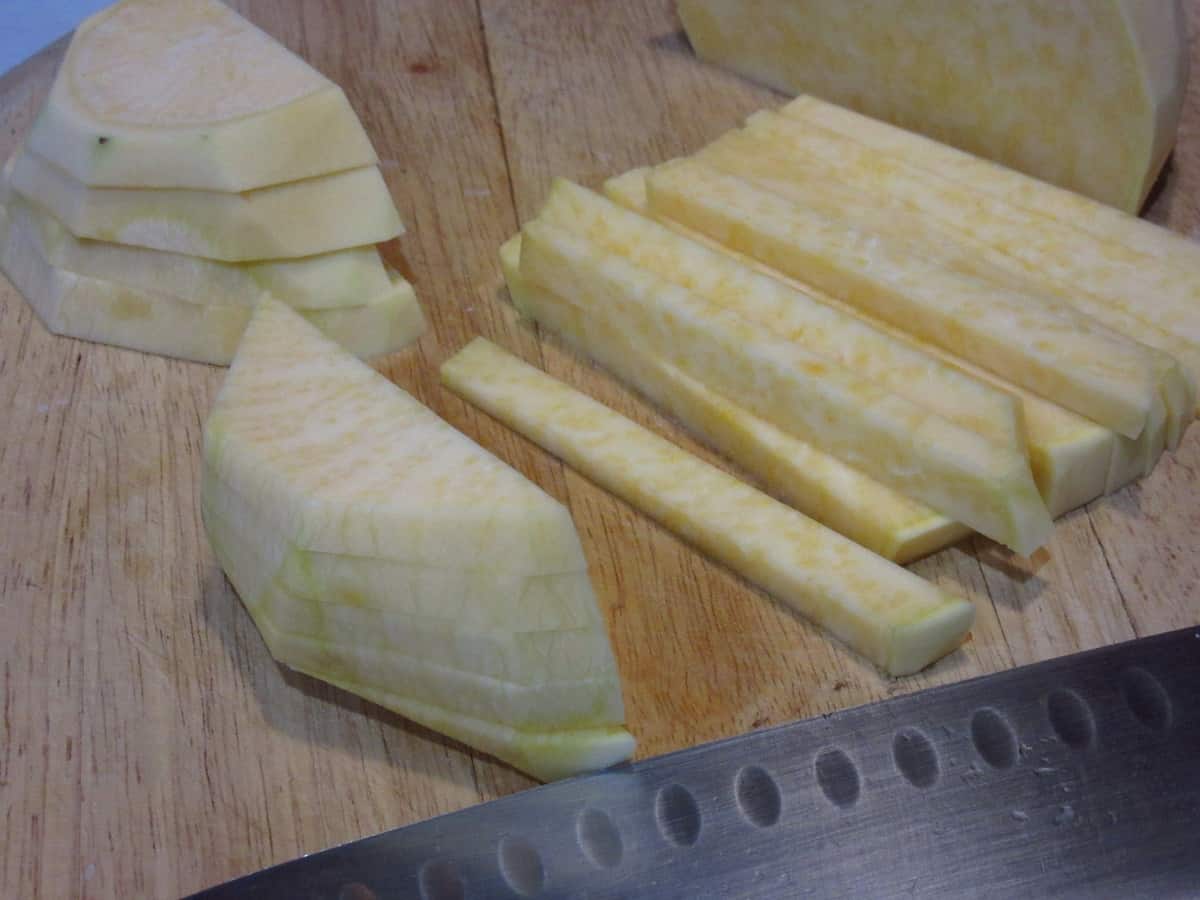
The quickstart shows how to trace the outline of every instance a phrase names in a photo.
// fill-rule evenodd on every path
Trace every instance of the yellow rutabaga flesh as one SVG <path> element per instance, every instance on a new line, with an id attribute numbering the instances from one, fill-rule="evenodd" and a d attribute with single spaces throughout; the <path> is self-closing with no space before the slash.
<path id="1" fill-rule="evenodd" d="M 1171 272 L 1176 282 L 1187 282 L 1193 292 L 1200 289 L 1200 246 L 1186 237 L 1112 207 L 922 136 L 812 97 L 799 97 L 779 110 L 783 115 L 834 132 L 906 165 L 918 168 L 923 172 L 1002 201 L 1030 215 L 1072 226 L 1072 231 L 1060 233 L 1064 241 L 1078 242 L 1074 249 L 1085 254 L 1093 239 L 1111 245 L 1106 252 L 1123 248 L 1142 257 L 1138 266 L 1153 263 L 1161 270 Z M 1169 295 L 1145 297 L 1144 312 L 1170 309 L 1173 315 L 1191 310 L 1196 335 L 1200 337 L 1200 315 L 1194 302 L 1180 304 L 1169 301 Z M 1164 323 L 1165 330 L 1188 334 Z"/>
<path id="2" fill-rule="evenodd" d="M 639 391 L 702 440 L 756 478 L 768 492 L 813 519 L 894 562 L 905 563 L 943 548 L 969 534 L 969 529 L 853 469 L 829 455 L 771 425 L 640 346 L 598 318 L 527 282 L 519 272 L 520 235 L 500 247 L 501 266 L 515 307 Z"/>
<path id="3" fill-rule="evenodd" d="M 862 233 L 740 179 L 694 161 L 679 161 L 657 168 L 647 180 L 649 203 L 655 214 L 674 219 L 771 267 L 814 286 L 1026 388 L 1129 437 L 1140 435 L 1160 390 L 1151 353 L 1143 346 L 1109 331 L 1074 311 L 1048 308 L 1037 298 L 999 287 L 921 259 L 877 235 Z"/>
<path id="4" fill-rule="evenodd" d="M 662 224 L 706 246 L 730 256 L 766 275 L 811 293 L 826 304 L 863 319 L 878 329 L 978 378 L 1019 399 L 1034 478 L 1051 515 L 1055 517 L 1099 497 L 1104 493 L 1117 443 L 1116 435 L 1111 431 L 1043 399 L 937 347 L 795 280 L 670 219 L 661 219 Z M 608 180 L 604 186 L 605 193 L 612 200 L 639 214 L 651 216 L 645 187 L 650 168 L 632 170 Z M 1133 439 L 1121 438 L 1121 443 L 1134 444 Z"/>
<path id="5" fill-rule="evenodd" d="M 0 267 L 29 303 L 45 327 L 54 334 L 221 366 L 230 362 L 253 311 L 248 305 L 191 302 L 160 292 L 73 273 L 56 267 L 46 260 L 41 243 L 42 233 L 33 219 L 0 206 Z M 397 276 L 381 294 L 363 298 L 361 305 L 299 311 L 305 318 L 358 357 L 371 357 L 396 351 L 416 341 L 425 330 L 425 320 L 411 284 Z"/>
<path id="6" fill-rule="evenodd" d="M 728 256 L 701 245 L 573 183 L 558 178 L 536 220 L 582 236 L 654 273 L 852 370 L 1004 448 L 1024 452 L 1024 436 L 1015 399 L 875 329 L 858 318 L 824 304 L 809 295 L 756 272 Z"/>
<path id="7" fill-rule="evenodd" d="M 567 509 L 372 370 L 354 359 L 279 302 L 267 298 L 256 310 L 205 429 L 202 499 L 205 523 L 218 558 L 274 655 L 283 663 L 346 688 L 491 753 L 541 778 L 553 778 L 628 758 L 634 743 L 626 731 L 618 676 L 577 536 Z"/>
<path id="8" fill-rule="evenodd" d="M 1078 238 L 1071 226 L 1031 216 L 996 199 L 925 174 L 825 130 L 768 112 L 752 116 L 745 131 L 729 133 L 696 156 L 729 173 L 749 178 L 817 212 L 912 245 L 914 251 L 951 268 L 1044 298 L 1044 302 L 1070 306 L 1110 329 L 1175 357 L 1184 369 L 1164 382 L 1173 388 L 1165 399 L 1170 415 L 1171 447 L 1175 447 L 1195 413 L 1195 384 L 1200 375 L 1200 345 L 1164 330 L 1141 315 L 1143 298 L 1178 281 L 1158 266 L 1133 266 L 1127 250 L 1110 250 L 1104 242 Z M 1175 368 L 1164 360 L 1162 369 Z"/>
<path id="9" fill-rule="evenodd" d="M 730 397 L 778 427 L 900 491 L 1022 553 L 1030 553 L 1048 537 L 1050 521 L 1023 454 L 1003 449 L 837 364 L 775 334 L 574 235 L 532 221 L 523 231 L 521 274 L 529 281 L 597 316 L 712 389 Z"/>
<path id="10" fill-rule="evenodd" d="M 218 0 L 125 0 L 91 17 L 76 30 L 46 103 L 29 134 L 29 147 L 89 186 L 186 188 L 239 192 L 376 163 L 375 152 L 341 89 Z"/>
<path id="11" fill-rule="evenodd" d="M 442 379 L 449 387 L 521 433 L 824 628 L 891 674 L 906 674 L 923 668 L 957 646 L 974 620 L 972 607 L 708 464 L 479 338 L 442 365 Z"/>
<path id="12" fill-rule="evenodd" d="M 784 91 L 813 94 L 978 154 L 1130 212 L 1139 209 L 1173 144 L 1182 109 L 1188 64 L 1187 24 L 1180 0 L 953 0 L 758 0 L 681 0 L 678 11 L 697 54 Z"/>
<path id="13" fill-rule="evenodd" d="M 53 218 L 11 192 L 5 202 L 11 216 L 18 221 L 29 220 L 36 229 L 43 257 L 57 269 L 198 304 L 233 305 L 251 308 L 264 296 L 272 296 L 297 309 L 313 310 L 357 306 L 388 291 L 391 281 L 379 252 L 373 245 L 296 259 L 240 263 L 227 263 L 196 257 L 75 237 Z"/>
<path id="14" fill-rule="evenodd" d="M 76 236 L 231 262 L 308 256 L 392 239 L 404 230 L 378 168 L 365 167 L 238 194 L 196 190 L 89 188 L 46 160 L 23 149 L 12 166 L 11 189 L 53 215 Z"/>

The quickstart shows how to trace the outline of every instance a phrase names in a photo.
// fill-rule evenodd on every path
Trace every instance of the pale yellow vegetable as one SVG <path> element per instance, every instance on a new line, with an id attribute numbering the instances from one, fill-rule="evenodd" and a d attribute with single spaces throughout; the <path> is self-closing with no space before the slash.
<path id="1" fill-rule="evenodd" d="M 1153 290 L 1135 267 L 1121 264 L 1101 241 L 1079 241 L 1070 226 L 1030 216 L 998 200 L 927 175 L 830 132 L 770 112 L 753 115 L 744 131 L 730 133 L 697 155 L 717 168 L 752 179 L 814 210 L 899 241 L 909 241 L 915 252 L 955 269 L 1066 304 L 1116 332 L 1172 355 L 1182 366 L 1182 372 L 1171 374 L 1171 361 L 1162 359 L 1172 449 L 1194 416 L 1196 383 L 1200 375 L 1200 345 L 1171 334 L 1139 315 L 1142 298 Z M 1151 278 L 1161 280 L 1162 272 L 1153 272 Z"/>
<path id="2" fill-rule="evenodd" d="M 1172 271 L 1177 280 L 1187 281 L 1191 292 L 1200 289 L 1200 247 L 1189 238 L 1089 198 L 920 135 L 859 114 L 808 95 L 796 99 L 779 110 L 782 114 L 848 137 L 895 160 L 1001 200 L 1024 212 L 1071 225 L 1081 252 L 1092 238 L 1131 251 L 1155 262 L 1159 268 Z M 1194 304 L 1170 304 L 1173 314 L 1192 310 L 1191 322 L 1200 323 Z M 1166 300 L 1156 298 L 1155 306 L 1168 307 Z"/>
<path id="3" fill-rule="evenodd" d="M 76 274 L 56 267 L 46 260 L 36 222 L 17 213 L 12 217 L 0 206 L 0 268 L 31 305 L 44 326 L 54 334 L 222 366 L 229 363 L 253 311 L 248 305 L 191 302 L 157 291 Z M 425 330 L 424 316 L 411 285 L 395 274 L 385 290 L 356 306 L 300 310 L 306 319 L 357 356 L 370 357 L 396 351 L 416 341 Z"/>
<path id="4" fill-rule="evenodd" d="M 205 427 L 201 497 L 205 524 L 219 561 L 279 661 L 360 694 L 546 779 L 615 763 L 631 754 L 634 741 L 624 729 L 619 680 L 576 532 L 566 509 L 367 366 L 354 359 L 287 307 L 268 297 L 257 308 Z"/>
<path id="5" fill-rule="evenodd" d="M 1072 310 L 1048 309 L 1040 299 L 999 287 L 916 257 L 875 234 L 864 234 L 696 161 L 678 161 L 657 168 L 648 179 L 650 205 L 657 215 L 667 216 L 916 335 L 1120 433 L 1134 438 L 1141 432 L 1160 389 L 1151 352 L 1143 346 L 1111 332 Z"/>
<path id="6" fill-rule="evenodd" d="M 836 362 L 1004 448 L 1025 452 L 1025 437 L 1014 398 L 870 326 L 857 317 L 820 302 L 811 295 L 756 272 L 727 255 L 717 252 L 566 180 L 556 180 L 536 220 L 579 235 L 724 308 L 729 309 L 818 354 Z"/>
<path id="7" fill-rule="evenodd" d="M 238 194 L 198 190 L 104 188 L 89 188 L 43 158 L 25 150 L 19 152 L 10 175 L 12 190 L 53 215 L 76 236 L 228 261 L 300 257 L 385 241 L 403 233 L 403 227 L 378 168 L 365 167 Z"/>
<path id="8" fill-rule="evenodd" d="M 480 337 L 442 365 L 442 379 L 450 388 L 487 411 L 802 614 L 893 675 L 916 672 L 956 647 L 968 630 L 975 614 L 971 605 L 870 552 L 513 357 Z"/>
<path id="9" fill-rule="evenodd" d="M 810 93 L 930 136 L 1132 212 L 1140 207 L 1172 147 L 1181 114 L 1188 67 L 1187 23 L 1180 0 L 847 0 L 679 0 L 680 15 L 692 45 L 701 56 L 789 93 Z"/>
<path id="10" fill-rule="evenodd" d="M 1047 538 L 1051 523 L 1023 454 L 999 447 L 839 365 L 769 331 L 576 236 L 532 221 L 522 232 L 521 273 L 530 282 L 599 317 L 710 388 L 732 398 L 771 423 L 886 484 L 1020 552 L 1030 553 Z"/>
<path id="11" fill-rule="evenodd" d="M 802 290 L 808 291 L 825 303 L 862 318 L 877 328 L 1018 398 L 1021 402 L 1033 474 L 1051 515 L 1055 517 L 1099 497 L 1104 493 L 1118 439 L 1113 432 L 1045 400 L 931 344 L 919 340 L 907 333 L 818 291 L 669 219 L 662 219 L 662 223 L 682 234 L 726 254 L 759 271 Z M 645 185 L 650 168 L 632 170 L 608 180 L 604 186 L 605 193 L 615 202 L 644 215 L 650 216 Z M 1132 439 L 1120 437 L 1119 442 L 1133 445 Z"/>
<path id="12" fill-rule="evenodd" d="M 45 105 L 28 138 L 31 149 L 91 186 L 189 188 L 237 192 L 374 164 L 377 156 L 341 89 L 218 0 L 125 0 L 89 18 L 76 30 Z"/>
<path id="13" fill-rule="evenodd" d="M 635 388 L 698 437 L 759 481 L 765 490 L 811 518 L 892 561 L 906 563 L 954 543 L 970 533 L 967 528 L 881 484 L 814 447 L 782 431 L 650 353 L 601 320 L 526 282 L 519 272 L 520 235 L 515 236 L 500 248 L 501 265 L 510 294 L 518 309 Z"/>
<path id="14" fill-rule="evenodd" d="M 265 296 L 272 296 L 297 309 L 327 309 L 362 305 L 366 299 L 384 294 L 390 287 L 389 275 L 378 250 L 373 245 L 296 259 L 240 263 L 225 263 L 198 257 L 73 237 L 55 218 L 37 209 L 17 195 L 9 193 L 5 203 L 14 220 L 30 220 L 37 231 L 43 257 L 55 267 L 73 273 L 200 304 L 237 305 L 250 308 Z"/>

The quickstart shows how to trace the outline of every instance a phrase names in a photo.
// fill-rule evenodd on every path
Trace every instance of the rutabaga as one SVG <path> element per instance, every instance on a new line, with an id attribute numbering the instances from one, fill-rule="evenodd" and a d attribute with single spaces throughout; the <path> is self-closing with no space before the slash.
<path id="1" fill-rule="evenodd" d="M 501 266 L 515 307 L 651 400 L 695 435 L 759 481 L 766 491 L 813 519 L 886 558 L 902 564 L 938 550 L 970 534 L 969 529 L 844 464 L 836 458 L 784 432 L 646 350 L 595 316 L 526 281 L 519 272 L 520 235 L 500 247 Z"/>
<path id="2" fill-rule="evenodd" d="M 603 320 L 711 389 L 730 397 L 767 421 L 911 497 L 1022 553 L 1031 553 L 1047 538 L 1052 525 L 1023 453 L 998 446 L 838 364 L 819 355 L 583 239 L 532 221 L 523 231 L 520 272 L 529 281 Z"/>
<path id="3" fill-rule="evenodd" d="M 958 646 L 973 621 L 973 607 L 710 465 L 480 338 L 443 364 L 442 379 L 451 388 L 496 417 L 816 623 L 891 674 L 908 674 L 927 666 Z"/>
<path id="4" fill-rule="evenodd" d="M 45 259 L 42 233 L 35 220 L 14 208 L 11 214 L 0 205 L 0 267 L 27 300 L 47 330 L 59 335 L 216 365 L 228 365 L 253 312 L 249 305 L 218 302 L 190 302 L 159 291 L 77 274 L 56 267 Z M 423 314 L 411 285 L 397 275 L 379 295 L 361 297 L 360 305 L 298 311 L 308 320 L 355 355 L 366 358 L 392 352 L 415 342 L 426 328 Z"/>
<path id="5" fill-rule="evenodd" d="M 28 138 L 30 148 L 90 186 L 184 188 L 238 192 L 377 163 L 376 156 L 363 129 L 340 88 L 218 0 L 124 0 L 94 15 L 77 28 L 45 105 Z"/>

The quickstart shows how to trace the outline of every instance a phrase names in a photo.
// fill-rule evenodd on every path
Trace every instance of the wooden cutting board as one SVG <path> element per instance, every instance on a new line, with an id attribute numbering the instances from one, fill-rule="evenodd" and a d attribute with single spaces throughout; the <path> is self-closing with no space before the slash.
<path id="1" fill-rule="evenodd" d="M 979 538 L 916 565 L 916 571 L 974 600 L 979 619 L 969 644 L 920 676 L 891 681 L 747 585 L 438 386 L 435 367 L 474 335 L 481 333 L 703 455 L 705 451 L 606 376 L 518 320 L 500 285 L 496 249 L 535 210 L 556 173 L 595 186 L 608 175 L 691 151 L 780 97 L 696 62 L 667 0 L 614 2 L 249 0 L 234 5 L 343 85 L 379 149 L 387 180 L 409 230 L 390 254 L 415 283 L 433 328 L 417 347 L 383 360 L 382 371 L 570 506 L 584 541 L 622 670 L 630 725 L 646 755 L 1199 621 L 1200 428 L 1148 480 L 1061 519 L 1049 548 L 1026 562 Z M 290 857 L 529 787 L 528 779 L 433 733 L 274 663 L 214 561 L 201 527 L 197 499 L 201 426 L 224 371 L 50 336 L 18 295 L 0 281 L 0 897 L 173 897 Z M 1185 233 L 1200 225 L 1200 78 L 1195 79 L 1173 165 L 1149 215 Z M 0 79 L 0 160 L 16 148 L 50 83 L 62 42 Z"/>

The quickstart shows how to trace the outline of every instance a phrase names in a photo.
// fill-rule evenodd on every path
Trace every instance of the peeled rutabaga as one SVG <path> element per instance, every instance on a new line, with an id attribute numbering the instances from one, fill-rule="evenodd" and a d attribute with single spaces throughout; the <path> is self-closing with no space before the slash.
<path id="1" fill-rule="evenodd" d="M 51 162 L 26 149 L 19 151 L 11 170 L 11 190 L 50 213 L 78 237 L 130 245 L 231 262 L 307 256 L 389 240 L 403 233 L 403 226 L 381 174 L 377 167 L 362 167 L 304 180 L 237 193 L 196 190 L 109 188 L 88 187 Z"/>
<path id="2" fill-rule="evenodd" d="M 278 661 L 337 685 L 508 762 L 538 778 L 551 779 L 615 763 L 630 756 L 635 742 L 625 729 L 619 678 L 576 531 L 566 508 L 328 339 L 286 306 L 268 298 L 257 308 L 205 428 L 201 500 L 205 524 L 219 561 Z"/>
<path id="3" fill-rule="evenodd" d="M 29 148 L 91 186 L 185 188 L 238 192 L 377 163 L 370 141 L 340 88 L 219 0 L 126 0 L 92 16 L 76 30 L 46 103 L 29 134 Z"/>
<path id="4" fill-rule="evenodd" d="M 679 15 L 698 55 L 784 91 L 812 94 L 936 139 L 1131 212 L 1139 209 L 1172 147 L 1181 114 L 1188 67 L 1187 25 L 1180 0 L 954 0 L 716 0 L 680 0 Z"/>
<path id="5" fill-rule="evenodd" d="M 228 365 L 253 312 L 252 302 L 229 302 L 217 287 L 187 300 L 150 286 L 135 286 L 136 277 L 118 281 L 72 272 L 52 263 L 46 241 L 54 227 L 17 198 L 11 197 L 8 205 L 0 207 L 0 269 L 29 303 L 43 325 L 54 334 L 214 365 Z M 360 295 L 358 304 L 301 309 L 301 315 L 358 357 L 373 357 L 398 350 L 416 341 L 425 330 L 425 320 L 412 286 L 400 276 L 385 272 L 383 291 Z M 103 248 L 152 254 L 157 253 L 102 244 Z"/>
<path id="6" fill-rule="evenodd" d="M 822 526 L 478 337 L 441 367 L 442 380 L 449 387 L 555 455 L 848 644 L 891 675 L 916 672 L 956 648 L 973 622 L 973 606 Z"/>

